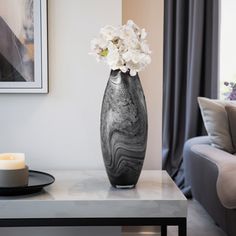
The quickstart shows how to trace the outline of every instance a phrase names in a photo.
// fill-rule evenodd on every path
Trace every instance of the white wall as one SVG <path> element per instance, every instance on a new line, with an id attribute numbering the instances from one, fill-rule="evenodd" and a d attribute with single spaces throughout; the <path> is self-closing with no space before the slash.
<path id="1" fill-rule="evenodd" d="M 98 34 L 100 28 L 106 24 L 121 25 L 121 0 L 107 0 L 93 1 L 95 0 L 48 0 L 49 50 L 49 94 L 45 95 L 35 94 L 10 94 L 8 95 L 0 94 L 0 152 L 25 152 L 29 166 L 36 169 L 48 169 L 55 168 L 59 169 L 70 168 L 86 169 L 103 168 L 103 163 L 100 146 L 99 124 L 101 104 L 104 91 L 109 74 L 109 69 L 104 65 L 98 64 L 92 56 L 88 55 L 90 48 L 90 40 Z"/>
<path id="2" fill-rule="evenodd" d="M 109 74 L 109 69 L 104 64 L 98 64 L 92 56 L 88 55 L 90 47 L 90 40 L 97 35 L 100 28 L 107 24 L 118 25 L 122 22 L 121 0 L 102 0 L 98 1 L 90 0 L 50 0 L 48 12 L 49 20 L 49 94 L 45 95 L 39 94 L 0 94 L 0 128 L 1 132 L 0 139 L 0 152 L 25 152 L 29 166 L 36 169 L 48 169 L 53 168 L 62 169 L 66 168 L 93 169 L 100 169 L 104 168 L 101 154 L 99 129 L 100 113 L 102 98 Z M 142 26 L 146 27 L 149 34 L 149 41 L 151 45 L 153 62 L 141 75 L 142 82 L 147 101 L 149 120 L 149 135 L 147 155 L 144 168 L 151 169 L 160 168 L 161 158 L 161 115 L 162 93 L 162 62 L 163 0 L 125 0 L 123 4 L 123 18 L 127 17 L 133 19 Z M 148 4 L 143 8 L 144 2 Z"/>
<path id="3" fill-rule="evenodd" d="M 124 24 L 129 19 L 133 19 L 139 26 L 146 29 L 148 33 L 148 40 L 152 53 L 152 62 L 140 75 L 141 80 L 146 98 L 148 113 L 148 117 L 149 127 L 147 151 L 144 167 L 146 169 L 161 169 L 162 157 L 161 151 L 162 137 L 162 91 L 163 69 L 163 38 L 164 0 L 123 0 L 122 5 L 122 11 L 123 15 L 122 17 Z"/>
<path id="4" fill-rule="evenodd" d="M 119 25 L 122 21 L 121 0 L 49 0 L 48 14 L 49 18 L 49 78 L 50 86 L 48 95 L 36 94 L 0 94 L 0 152 L 25 152 L 28 165 L 34 169 L 104 169 L 100 147 L 99 121 L 102 98 L 109 74 L 109 69 L 101 64 L 97 64 L 94 58 L 88 55 L 90 40 L 97 35 L 100 28 L 106 24 Z M 150 169 L 160 168 L 161 158 L 161 134 L 162 74 L 162 46 L 163 0 L 158 0 L 156 5 L 149 6 L 148 1 L 152 4 L 157 0 L 126 0 L 131 2 L 134 11 L 132 18 L 140 25 L 146 27 L 150 34 L 149 39 L 153 53 L 153 63 L 148 67 L 147 71 L 141 74 L 142 82 L 146 96 L 149 115 L 149 136 L 147 156 L 145 163 L 145 168 Z M 38 235 L 33 231 L 21 231 L 16 235 Z M 72 228 L 66 235 L 74 235 L 80 231 Z M 13 229 L 8 231 L 4 231 L 4 235 L 14 236 Z M 144 22 L 136 16 L 142 11 Z M 66 231 L 54 230 L 56 236 L 60 232 Z M 45 235 L 52 235 L 52 231 L 48 231 Z M 113 231 L 112 236 L 118 231 Z M 142 10 L 145 1 L 145 8 Z M 103 235 L 112 235 L 104 233 Z"/>

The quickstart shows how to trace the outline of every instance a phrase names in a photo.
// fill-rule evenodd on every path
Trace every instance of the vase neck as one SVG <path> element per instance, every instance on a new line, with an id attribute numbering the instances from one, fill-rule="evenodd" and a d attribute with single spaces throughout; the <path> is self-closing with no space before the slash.
<path id="1" fill-rule="evenodd" d="M 138 74 L 135 75 L 135 76 L 130 76 L 129 71 L 125 72 L 125 73 L 118 69 L 119 70 L 111 70 L 110 77 L 110 79 L 113 83 L 118 84 L 123 83 L 121 82 L 125 79 L 131 78 L 132 77 L 132 79 L 134 79 L 138 77 Z"/>

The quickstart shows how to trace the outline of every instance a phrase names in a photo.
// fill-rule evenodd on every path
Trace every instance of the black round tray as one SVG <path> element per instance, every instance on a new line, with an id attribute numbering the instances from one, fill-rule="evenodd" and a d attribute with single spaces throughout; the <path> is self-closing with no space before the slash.
<path id="1" fill-rule="evenodd" d="M 29 170 L 29 177 L 28 186 L 18 187 L 0 187 L 0 196 L 10 196 L 23 195 L 30 194 L 34 193 L 39 192 L 46 186 L 50 185 L 51 184 L 55 181 L 55 178 L 51 175 L 47 173 L 41 172 L 39 171 Z"/>

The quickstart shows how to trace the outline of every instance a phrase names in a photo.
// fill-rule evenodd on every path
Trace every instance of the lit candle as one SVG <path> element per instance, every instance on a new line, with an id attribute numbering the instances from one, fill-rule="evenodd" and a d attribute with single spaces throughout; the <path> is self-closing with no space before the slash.
<path id="1" fill-rule="evenodd" d="M 0 154 L 0 170 L 13 170 L 24 169 L 25 167 L 25 157 L 24 153 L 4 153 Z"/>

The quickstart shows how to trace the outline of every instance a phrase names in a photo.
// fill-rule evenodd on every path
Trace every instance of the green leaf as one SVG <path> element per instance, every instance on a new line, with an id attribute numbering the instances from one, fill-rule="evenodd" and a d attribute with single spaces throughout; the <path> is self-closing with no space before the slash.
<path id="1" fill-rule="evenodd" d="M 108 55 L 109 50 L 107 48 L 105 49 L 104 50 L 100 52 L 100 56 L 105 57 Z"/>

